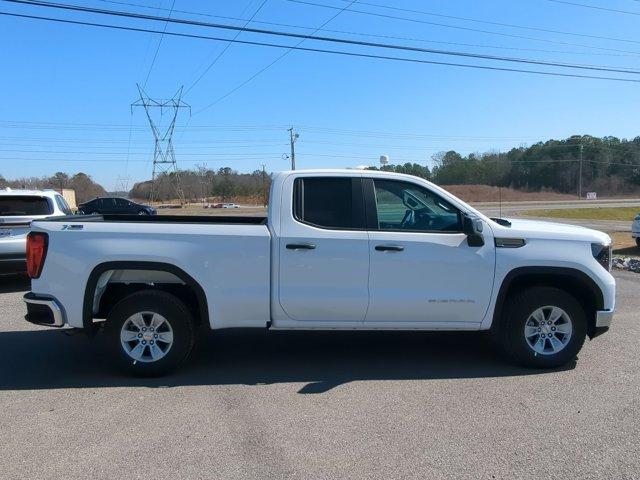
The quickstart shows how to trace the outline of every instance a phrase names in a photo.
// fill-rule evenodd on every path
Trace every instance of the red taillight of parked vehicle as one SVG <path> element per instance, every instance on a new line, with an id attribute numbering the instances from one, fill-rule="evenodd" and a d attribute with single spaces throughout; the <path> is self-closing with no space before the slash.
<path id="1" fill-rule="evenodd" d="M 27 272 L 30 278 L 35 279 L 39 278 L 43 267 L 47 251 L 48 243 L 48 234 L 39 232 L 30 232 L 27 236 L 26 254 L 27 264 Z"/>

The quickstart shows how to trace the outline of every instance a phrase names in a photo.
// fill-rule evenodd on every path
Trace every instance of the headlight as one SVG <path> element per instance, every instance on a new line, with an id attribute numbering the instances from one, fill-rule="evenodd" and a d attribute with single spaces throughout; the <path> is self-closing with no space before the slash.
<path id="1" fill-rule="evenodd" d="M 612 248 L 611 244 L 607 245 L 600 244 L 596 243 L 592 243 L 591 246 L 593 256 L 607 271 L 611 271 L 612 255 Z"/>

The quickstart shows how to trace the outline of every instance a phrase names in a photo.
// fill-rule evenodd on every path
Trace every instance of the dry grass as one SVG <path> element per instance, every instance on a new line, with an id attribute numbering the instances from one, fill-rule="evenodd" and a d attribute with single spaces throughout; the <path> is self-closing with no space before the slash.
<path id="1" fill-rule="evenodd" d="M 203 215 L 208 216 L 267 216 L 267 208 L 260 206 L 243 206 L 237 209 L 208 208 L 204 208 L 202 204 L 186 204 L 182 208 L 162 209 L 157 209 L 159 215 L 194 215 L 199 216 Z"/>
<path id="2" fill-rule="evenodd" d="M 575 195 L 571 195 L 548 191 L 530 192 L 508 188 L 499 189 L 498 187 L 486 185 L 442 185 L 442 187 L 463 200 L 467 202 L 496 202 L 501 201 L 506 202 L 529 201 L 552 201 L 575 200 Z"/>
<path id="3" fill-rule="evenodd" d="M 562 209 L 551 209 L 529 210 L 521 213 L 528 216 L 553 218 L 578 219 L 603 220 L 610 220 L 627 221 L 632 222 L 636 215 L 640 212 L 640 208 L 635 207 L 606 207 L 584 208 Z"/>
<path id="4" fill-rule="evenodd" d="M 636 257 L 640 257 L 640 247 L 637 246 L 634 238 L 632 238 L 630 232 L 614 232 L 608 234 L 612 237 L 613 247 L 613 251 L 614 255 Z"/>

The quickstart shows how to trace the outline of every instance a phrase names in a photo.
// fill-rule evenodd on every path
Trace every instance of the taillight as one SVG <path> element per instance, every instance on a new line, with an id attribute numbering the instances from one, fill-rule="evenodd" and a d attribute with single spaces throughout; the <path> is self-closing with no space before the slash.
<path id="1" fill-rule="evenodd" d="M 26 254 L 27 264 L 27 272 L 30 278 L 35 279 L 40 277 L 46 256 L 48 244 L 48 234 L 40 232 L 30 232 L 27 236 Z"/>

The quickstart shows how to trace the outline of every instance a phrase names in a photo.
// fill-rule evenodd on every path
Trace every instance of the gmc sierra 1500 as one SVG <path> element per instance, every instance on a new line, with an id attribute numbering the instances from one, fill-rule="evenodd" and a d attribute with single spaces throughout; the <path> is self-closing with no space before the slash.
<path id="1" fill-rule="evenodd" d="M 573 226 L 525 220 L 490 219 L 439 187 L 416 177 L 375 171 L 321 170 L 277 173 L 272 184 L 268 218 L 233 217 L 141 216 L 98 215 L 61 217 L 33 222 L 28 239 L 28 268 L 33 290 L 25 295 L 29 322 L 57 327 L 68 326 L 92 331 L 101 329 L 115 363 L 137 374 L 161 374 L 186 359 L 193 345 L 195 328 L 203 323 L 213 329 L 230 328 L 396 330 L 492 330 L 504 350 L 519 363 L 534 367 L 556 367 L 575 357 L 587 335 L 592 338 L 607 330 L 613 317 L 616 283 L 610 274 L 611 240 L 605 233 Z"/>

